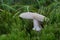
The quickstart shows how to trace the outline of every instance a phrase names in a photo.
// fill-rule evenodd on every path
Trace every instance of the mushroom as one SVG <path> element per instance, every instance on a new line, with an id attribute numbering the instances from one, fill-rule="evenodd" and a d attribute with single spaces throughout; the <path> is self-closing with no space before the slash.
<path id="1" fill-rule="evenodd" d="M 40 23 L 44 21 L 44 20 L 47 21 L 48 19 L 48 18 L 40 14 L 36 13 L 29 12 L 26 12 L 22 13 L 18 16 L 25 19 L 33 19 L 34 27 L 31 29 L 38 31 L 40 31 L 42 28 L 41 24 L 39 24 L 40 21 Z"/>

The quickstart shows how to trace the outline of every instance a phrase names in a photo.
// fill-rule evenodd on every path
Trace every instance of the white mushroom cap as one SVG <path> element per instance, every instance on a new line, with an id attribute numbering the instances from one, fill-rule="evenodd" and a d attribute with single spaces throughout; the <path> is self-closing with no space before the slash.
<path id="1" fill-rule="evenodd" d="M 23 13 L 22 12 L 19 16 L 22 18 L 27 19 L 35 19 L 39 21 L 43 21 L 45 17 L 46 16 L 41 15 L 37 13 L 27 12 Z"/>
<path id="2" fill-rule="evenodd" d="M 38 21 L 43 22 L 45 18 L 46 22 L 48 18 L 40 14 L 36 13 L 28 12 L 24 12 L 26 13 L 22 13 L 19 15 L 21 18 L 28 19 L 33 19 L 33 21 L 34 25 L 33 30 L 40 31 L 41 29 L 41 24 L 40 26 Z"/>

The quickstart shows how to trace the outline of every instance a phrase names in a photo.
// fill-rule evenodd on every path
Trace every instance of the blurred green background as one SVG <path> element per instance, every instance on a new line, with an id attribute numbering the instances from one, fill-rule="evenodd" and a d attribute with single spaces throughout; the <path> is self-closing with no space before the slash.
<path id="1" fill-rule="evenodd" d="M 60 0 L 0 0 L 0 40 L 60 40 Z M 44 28 L 39 32 L 34 31 L 32 30 L 33 24 L 32 20 L 28 20 L 19 18 L 19 14 L 23 12 L 28 12 L 28 11 L 32 12 L 36 12 L 45 16 L 49 18 L 50 20 L 48 24 L 46 23 L 44 24 Z"/>

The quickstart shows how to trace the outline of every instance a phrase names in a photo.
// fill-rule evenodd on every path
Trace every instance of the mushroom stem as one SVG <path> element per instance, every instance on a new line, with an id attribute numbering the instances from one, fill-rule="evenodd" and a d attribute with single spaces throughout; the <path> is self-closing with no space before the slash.
<path id="1" fill-rule="evenodd" d="M 39 25 L 39 22 L 35 19 L 33 19 L 33 23 L 34 25 L 33 30 L 40 31 L 41 29 L 41 25 Z"/>

